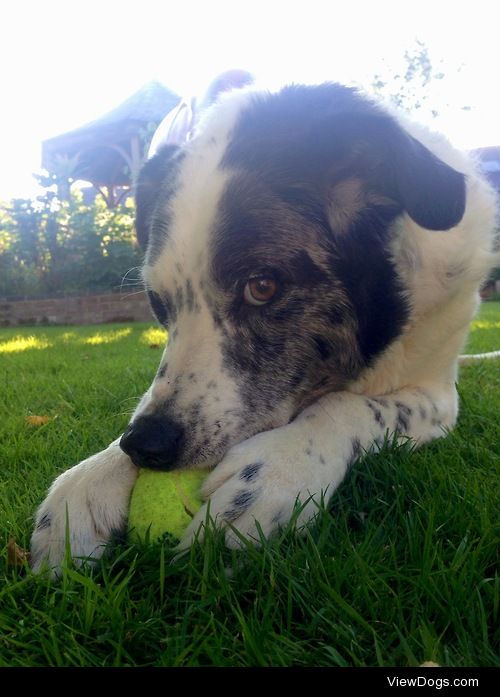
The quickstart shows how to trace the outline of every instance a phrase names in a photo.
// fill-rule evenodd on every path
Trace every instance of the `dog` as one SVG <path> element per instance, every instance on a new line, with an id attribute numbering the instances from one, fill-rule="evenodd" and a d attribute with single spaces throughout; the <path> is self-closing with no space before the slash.
<path id="1" fill-rule="evenodd" d="M 290 85 L 271 93 L 249 86 L 223 94 L 199 118 L 190 139 L 183 144 L 166 144 L 143 166 L 136 185 L 136 231 L 145 252 L 143 278 L 155 317 L 169 331 L 169 339 L 153 382 L 139 403 L 125 433 L 104 450 L 57 477 L 38 511 L 31 544 L 32 565 L 36 571 L 46 563 L 57 571 L 65 555 L 66 523 L 73 557 L 99 558 L 115 532 L 125 528 L 129 500 L 139 469 L 212 468 L 202 490 L 215 523 L 225 530 L 227 545 L 237 547 L 241 536 L 258 541 L 261 532 L 268 537 L 290 520 L 298 501 L 301 505 L 297 523 L 299 530 L 317 515 L 319 498 L 329 499 L 360 454 L 378 450 L 390 433 L 419 445 L 446 435 L 457 420 L 458 404 L 456 388 L 458 357 L 479 302 L 479 287 L 495 261 L 496 195 L 471 159 L 439 136 L 395 113 L 351 88 L 330 82 L 316 86 Z M 181 550 L 202 537 L 207 505 L 202 506 L 179 545 Z"/>

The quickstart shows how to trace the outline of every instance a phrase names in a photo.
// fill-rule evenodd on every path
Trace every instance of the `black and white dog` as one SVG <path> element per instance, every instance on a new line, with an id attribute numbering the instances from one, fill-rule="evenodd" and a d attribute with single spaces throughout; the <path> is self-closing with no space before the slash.
<path id="1" fill-rule="evenodd" d="M 388 432 L 422 443 L 443 436 L 457 421 L 457 359 L 478 304 L 478 288 L 494 261 L 495 194 L 466 156 L 453 149 L 445 139 L 409 123 L 353 90 L 333 83 L 316 86 L 290 86 L 271 94 L 249 87 L 224 94 L 201 118 L 191 140 L 181 147 L 166 144 L 144 167 L 137 183 L 137 233 L 146 250 L 143 277 L 156 317 L 169 331 L 169 340 L 153 383 L 140 402 L 125 434 L 103 451 L 57 477 L 39 510 L 32 540 L 32 561 L 37 570 L 45 560 L 56 568 L 64 556 L 67 518 L 73 556 L 99 557 L 113 532 L 123 528 L 138 468 L 213 468 L 204 487 L 213 519 L 226 529 L 227 544 L 239 544 L 228 523 L 249 538 L 258 538 L 257 521 L 267 536 L 289 520 L 297 500 L 305 502 L 298 525 L 314 517 L 322 491 L 329 498 L 359 454 L 378 448 Z M 189 545 L 207 513 L 204 506 L 186 533 L 182 546 Z"/>

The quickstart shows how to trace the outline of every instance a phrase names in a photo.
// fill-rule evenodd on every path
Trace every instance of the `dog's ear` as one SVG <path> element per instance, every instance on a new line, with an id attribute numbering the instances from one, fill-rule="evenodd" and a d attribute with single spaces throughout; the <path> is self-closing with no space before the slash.
<path id="1" fill-rule="evenodd" d="M 375 112 L 371 113 L 343 115 L 337 117 L 332 132 L 335 152 L 332 160 L 342 163 L 339 170 L 334 173 L 334 184 L 333 201 L 346 207 L 346 222 L 350 213 L 353 218 L 357 208 L 362 209 L 363 201 L 360 191 L 364 193 L 366 188 L 390 200 L 399 208 L 406 211 L 417 224 L 429 230 L 448 230 L 459 223 L 464 214 L 466 195 L 464 175 L 443 162 L 421 143 L 406 132 L 388 115 Z"/>
<path id="2" fill-rule="evenodd" d="M 417 224 L 429 230 L 447 230 L 458 224 L 464 215 L 466 195 L 464 175 L 443 162 L 417 140 L 403 132 L 392 148 L 393 166 L 393 179 L 391 192 Z"/>
<path id="3" fill-rule="evenodd" d="M 135 184 L 135 200 L 136 208 L 135 225 L 138 242 L 144 251 L 147 247 L 151 225 L 155 217 L 160 197 L 168 194 L 171 187 L 168 183 L 172 181 L 178 159 L 177 155 L 180 149 L 177 145 L 165 145 L 153 157 L 146 162 L 140 171 Z"/>

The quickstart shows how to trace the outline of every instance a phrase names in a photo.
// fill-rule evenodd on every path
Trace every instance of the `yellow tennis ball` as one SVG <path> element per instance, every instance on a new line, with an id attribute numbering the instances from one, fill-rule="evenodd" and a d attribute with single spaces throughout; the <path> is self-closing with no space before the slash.
<path id="1" fill-rule="evenodd" d="M 202 502 L 200 495 L 200 488 L 207 475 L 207 470 L 176 470 L 168 472 L 141 469 L 131 496 L 128 526 L 131 538 L 143 542 L 149 530 L 149 540 L 154 541 L 165 533 L 169 533 L 179 540 L 197 511 L 201 508 Z"/>

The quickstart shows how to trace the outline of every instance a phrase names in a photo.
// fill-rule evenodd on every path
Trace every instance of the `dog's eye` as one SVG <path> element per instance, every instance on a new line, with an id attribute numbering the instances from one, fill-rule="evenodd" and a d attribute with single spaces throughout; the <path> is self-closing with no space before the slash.
<path id="1" fill-rule="evenodd" d="M 278 289 L 278 285 L 275 279 L 271 277 L 257 276 L 250 278 L 247 282 L 244 289 L 244 301 L 248 304 L 259 306 L 268 303 L 275 295 Z"/>

